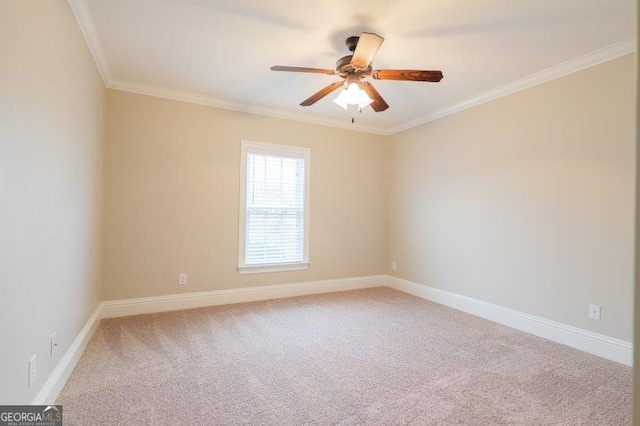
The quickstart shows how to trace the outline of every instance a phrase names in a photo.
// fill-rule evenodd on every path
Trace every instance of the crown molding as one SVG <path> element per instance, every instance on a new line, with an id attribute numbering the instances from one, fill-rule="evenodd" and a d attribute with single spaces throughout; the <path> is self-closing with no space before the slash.
<path id="1" fill-rule="evenodd" d="M 352 123 L 348 120 L 332 118 L 315 115 L 310 113 L 294 112 L 287 110 L 267 107 L 245 103 L 194 92 L 185 91 L 120 79 L 110 79 L 105 85 L 111 89 L 192 103 L 204 105 L 236 111 L 303 122 L 355 131 L 384 135 L 387 129 L 383 127 L 360 123 Z"/>
<path id="2" fill-rule="evenodd" d="M 590 67 L 637 51 L 637 38 L 632 37 L 522 78 L 447 106 L 415 119 L 407 121 L 396 126 L 379 126 L 361 123 L 351 123 L 345 120 L 320 116 L 313 114 L 255 105 L 216 97 L 209 95 L 114 78 L 111 73 L 92 15 L 86 0 L 67 0 L 106 87 L 116 90 L 124 91 L 243 112 L 362 132 L 388 136 L 456 113 L 464 110 L 532 87 Z"/>
<path id="3" fill-rule="evenodd" d="M 90 10 L 86 0 L 67 0 L 69 6 L 82 33 L 88 48 L 92 56 L 105 85 L 111 80 L 111 74 L 104 50 L 101 42 Z"/>
<path id="4" fill-rule="evenodd" d="M 604 48 L 593 51 L 570 60 L 498 87 L 440 109 L 420 118 L 412 120 L 391 128 L 386 135 L 391 135 L 456 113 L 469 108 L 518 92 L 582 70 L 596 65 L 637 51 L 637 39 L 633 37 L 613 44 Z"/>

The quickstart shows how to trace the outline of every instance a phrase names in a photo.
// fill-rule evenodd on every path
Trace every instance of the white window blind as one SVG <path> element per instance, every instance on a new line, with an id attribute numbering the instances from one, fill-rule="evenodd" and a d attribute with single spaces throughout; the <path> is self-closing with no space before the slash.
<path id="1" fill-rule="evenodd" d="M 252 267 L 261 266 L 278 266 L 287 265 L 295 267 L 289 269 L 301 269 L 294 266 L 308 265 L 307 246 L 308 213 L 306 208 L 307 200 L 306 193 L 308 149 L 245 142 L 243 146 L 244 202 L 244 221 L 239 225 L 244 228 L 242 233 L 245 241 L 240 241 L 240 260 L 239 271 L 250 272 Z"/>

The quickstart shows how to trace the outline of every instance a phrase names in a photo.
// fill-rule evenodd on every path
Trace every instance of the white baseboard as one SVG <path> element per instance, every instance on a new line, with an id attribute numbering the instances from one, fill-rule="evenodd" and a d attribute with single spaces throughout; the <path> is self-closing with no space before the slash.
<path id="1" fill-rule="evenodd" d="M 332 292 L 384 286 L 386 282 L 386 277 L 381 275 L 307 282 L 234 289 L 219 290 L 203 292 L 176 294 L 165 296 L 107 301 L 101 302 L 102 318 L 107 318 L 141 314 L 193 308 L 264 300 Z"/>
<path id="2" fill-rule="evenodd" d="M 47 380 L 39 392 L 33 400 L 32 405 L 49 405 L 53 404 L 70 376 L 83 353 L 88 343 L 91 339 L 100 321 L 101 315 L 101 307 L 99 305 L 88 320 Z"/>
<path id="3" fill-rule="evenodd" d="M 608 359 L 628 365 L 632 365 L 633 357 L 633 345 L 628 342 L 513 310 L 417 283 L 386 275 L 370 276 L 245 288 L 232 289 L 144 298 L 109 301 L 102 302 L 94 312 L 32 402 L 33 405 L 53 404 L 68 379 L 94 333 L 101 319 L 115 317 L 218 305 L 247 302 L 350 290 L 385 286 L 466 312 L 520 330 Z"/>
<path id="4" fill-rule="evenodd" d="M 556 342 L 614 361 L 631 366 L 633 365 L 633 347 L 632 343 L 543 318 L 524 313 L 443 290 L 391 276 L 387 276 L 387 285 L 392 288 L 462 311 Z"/>

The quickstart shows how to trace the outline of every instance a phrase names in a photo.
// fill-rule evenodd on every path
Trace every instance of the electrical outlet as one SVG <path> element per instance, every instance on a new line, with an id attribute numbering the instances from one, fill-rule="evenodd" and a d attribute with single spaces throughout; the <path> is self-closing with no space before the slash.
<path id="1" fill-rule="evenodd" d="M 37 370 L 36 369 L 36 354 L 35 354 L 29 359 L 28 364 L 28 386 L 31 387 L 35 381 L 36 377 Z"/>
<path id="2" fill-rule="evenodd" d="M 601 317 L 601 307 L 598 305 L 590 304 L 589 307 L 589 318 L 595 320 L 600 321 Z"/>
<path id="3" fill-rule="evenodd" d="M 57 333 L 54 332 L 51 336 L 50 343 L 50 357 L 52 357 L 53 358 L 56 353 L 57 345 L 58 347 Z"/>
<path id="4" fill-rule="evenodd" d="M 179 276 L 179 280 L 178 285 L 186 285 L 187 283 L 187 274 L 185 273 L 180 273 Z"/>
<path id="5" fill-rule="evenodd" d="M 394 271 L 396 271 L 397 267 L 397 263 L 395 260 L 391 262 L 391 269 Z"/>

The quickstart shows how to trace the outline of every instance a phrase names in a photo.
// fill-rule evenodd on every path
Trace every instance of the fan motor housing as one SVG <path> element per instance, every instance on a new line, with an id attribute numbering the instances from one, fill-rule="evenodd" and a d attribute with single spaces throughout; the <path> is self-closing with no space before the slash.
<path id="1" fill-rule="evenodd" d="M 339 59 L 336 63 L 336 70 L 340 76 L 345 77 L 349 74 L 356 72 L 351 62 L 353 55 L 348 55 Z M 357 71 L 358 74 L 363 75 L 369 75 L 372 71 L 372 64 L 369 64 L 368 68 Z"/>
<path id="2" fill-rule="evenodd" d="M 336 63 L 336 71 L 342 74 L 342 73 L 346 73 L 354 68 L 351 66 L 351 62 L 353 55 L 348 55 L 339 59 Z"/>

